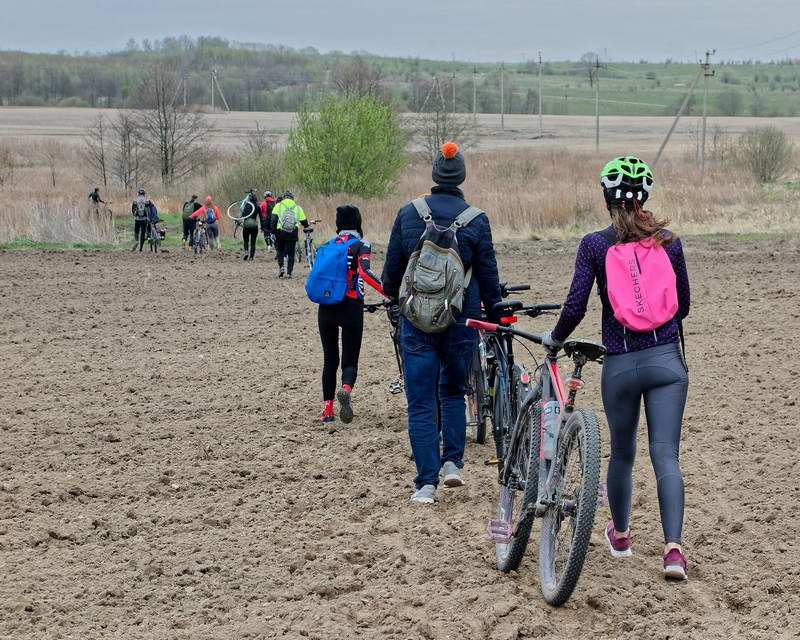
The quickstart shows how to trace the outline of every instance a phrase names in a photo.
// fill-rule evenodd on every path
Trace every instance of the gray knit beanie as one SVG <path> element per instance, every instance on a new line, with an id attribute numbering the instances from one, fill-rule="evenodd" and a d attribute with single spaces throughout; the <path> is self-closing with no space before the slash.
<path id="1" fill-rule="evenodd" d="M 435 183 L 441 186 L 458 186 L 464 182 L 466 178 L 466 167 L 463 157 L 459 151 L 457 144 L 449 141 L 442 146 L 434 161 L 432 169 L 432 178 Z"/>

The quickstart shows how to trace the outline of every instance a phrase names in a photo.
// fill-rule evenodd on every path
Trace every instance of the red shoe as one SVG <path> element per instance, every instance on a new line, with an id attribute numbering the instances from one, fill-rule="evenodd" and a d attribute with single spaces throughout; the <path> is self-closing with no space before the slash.
<path id="1" fill-rule="evenodd" d="M 612 556 L 616 558 L 628 557 L 632 555 L 631 544 L 631 539 L 630 535 L 624 538 L 617 537 L 614 527 L 613 521 L 609 521 L 605 531 L 605 537 L 609 547 Z"/>
<path id="2" fill-rule="evenodd" d="M 347 424 L 352 422 L 354 416 L 351 401 L 351 394 L 352 388 L 348 385 L 343 385 L 341 390 L 338 392 L 337 397 L 339 401 L 340 409 L 340 416 L 343 423 Z"/>
<path id="3" fill-rule="evenodd" d="M 329 424 L 335 422 L 334 400 L 330 400 L 325 402 L 324 408 L 319 418 L 323 424 Z"/>
<path id="4" fill-rule="evenodd" d="M 679 549 L 674 548 L 664 555 L 663 564 L 665 578 L 679 580 L 688 580 L 688 564 L 684 555 Z"/>

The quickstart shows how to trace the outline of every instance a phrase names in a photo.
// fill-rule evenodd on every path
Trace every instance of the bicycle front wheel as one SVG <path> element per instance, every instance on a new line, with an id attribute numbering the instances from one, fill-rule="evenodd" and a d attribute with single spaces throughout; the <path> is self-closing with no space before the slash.
<path id="1" fill-rule="evenodd" d="M 552 504 L 548 508 L 543 519 L 539 550 L 540 589 L 546 602 L 554 606 L 560 606 L 568 600 L 576 587 L 588 550 L 596 510 L 600 468 L 600 436 L 597 418 L 591 410 L 576 409 L 567 420 L 560 433 L 553 477 L 560 478 Z"/>
<path id="2" fill-rule="evenodd" d="M 488 394 L 484 371 L 482 366 L 481 345 L 478 341 L 475 346 L 471 365 L 468 376 L 468 389 L 466 401 L 467 409 L 467 420 L 471 433 L 473 441 L 479 444 L 484 444 L 486 440 L 486 409 L 485 405 Z"/>
<path id="3" fill-rule="evenodd" d="M 535 514 L 534 507 L 537 499 L 541 416 L 541 405 L 538 395 L 529 400 L 520 410 L 513 433 L 520 434 L 517 446 L 505 463 L 512 466 L 509 482 L 505 486 L 501 486 L 497 512 L 497 520 L 510 535 L 507 541 L 496 541 L 496 567 L 504 573 L 517 569 L 521 563 L 528 544 Z"/>

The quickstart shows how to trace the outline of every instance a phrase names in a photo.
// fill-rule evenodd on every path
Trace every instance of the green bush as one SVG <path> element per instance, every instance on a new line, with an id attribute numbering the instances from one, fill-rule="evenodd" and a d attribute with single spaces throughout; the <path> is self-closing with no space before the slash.
<path id="1" fill-rule="evenodd" d="M 297 113 L 297 126 L 290 133 L 285 159 L 287 175 L 291 182 L 311 193 L 329 195 L 340 193 L 368 197 L 381 196 L 391 191 L 406 162 L 407 135 L 402 128 L 397 113 L 389 106 L 370 96 L 328 96 L 321 101 L 319 113 L 313 113 L 307 105 Z"/>
<path id="2" fill-rule="evenodd" d="M 750 128 L 739 137 L 737 151 L 738 159 L 743 166 L 753 177 L 758 183 L 772 183 L 776 181 L 787 171 L 792 160 L 793 152 L 793 147 L 786 134 L 782 130 L 772 126 Z"/>
<path id="3" fill-rule="evenodd" d="M 216 196 L 226 203 L 241 200 L 245 193 L 251 188 L 256 188 L 260 196 L 263 191 L 270 190 L 277 195 L 287 188 L 288 184 L 284 176 L 283 160 L 280 152 L 275 148 L 272 152 L 260 156 L 255 159 L 249 155 L 242 156 L 238 161 L 222 174 L 214 186 L 214 192 Z"/>

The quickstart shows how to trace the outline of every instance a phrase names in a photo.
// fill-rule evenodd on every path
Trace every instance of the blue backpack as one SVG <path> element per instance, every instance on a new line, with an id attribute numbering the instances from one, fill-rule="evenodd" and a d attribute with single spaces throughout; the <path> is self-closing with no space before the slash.
<path id="1" fill-rule="evenodd" d="M 305 285 L 307 295 L 312 302 L 322 305 L 332 305 L 340 303 L 344 300 L 348 285 L 348 256 L 350 248 L 361 241 L 356 237 L 352 237 L 345 242 L 340 242 L 338 236 L 320 246 L 317 251 L 314 263 Z"/>

